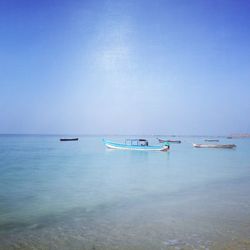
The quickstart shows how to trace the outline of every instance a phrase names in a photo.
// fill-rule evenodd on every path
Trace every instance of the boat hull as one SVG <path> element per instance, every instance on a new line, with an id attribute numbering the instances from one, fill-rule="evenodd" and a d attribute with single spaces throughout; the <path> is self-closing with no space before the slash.
<path id="1" fill-rule="evenodd" d="M 169 149 L 169 147 L 167 146 L 139 146 L 129 145 L 117 143 L 111 142 L 112 141 L 103 140 L 104 143 L 107 148 L 111 149 L 126 150 L 143 151 L 168 151 Z"/>
<path id="2" fill-rule="evenodd" d="M 219 142 L 219 140 L 217 139 L 206 139 L 203 141 L 210 142 Z"/>
<path id="3" fill-rule="evenodd" d="M 80 139 L 78 138 L 61 138 L 60 141 L 77 141 Z"/>
<path id="4" fill-rule="evenodd" d="M 165 140 L 158 138 L 159 143 L 166 143 L 164 142 L 173 143 L 181 143 L 181 141 L 179 140 Z"/>
<path id="5" fill-rule="evenodd" d="M 193 147 L 200 148 L 226 148 L 231 149 L 236 147 L 236 145 L 234 144 L 193 144 Z"/>

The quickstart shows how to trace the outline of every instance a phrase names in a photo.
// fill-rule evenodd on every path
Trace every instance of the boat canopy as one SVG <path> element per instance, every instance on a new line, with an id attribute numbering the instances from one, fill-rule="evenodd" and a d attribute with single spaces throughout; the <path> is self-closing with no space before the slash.
<path id="1" fill-rule="evenodd" d="M 126 145 L 139 146 L 148 146 L 148 141 L 145 139 L 126 139 L 125 142 Z"/>

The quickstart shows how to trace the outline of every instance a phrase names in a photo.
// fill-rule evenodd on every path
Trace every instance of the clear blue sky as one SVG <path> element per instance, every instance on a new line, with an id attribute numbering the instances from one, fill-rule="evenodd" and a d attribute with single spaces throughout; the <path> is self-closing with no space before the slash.
<path id="1" fill-rule="evenodd" d="M 102 134 L 225 134 L 236 132 L 250 132 L 250 1 L 220 0 L 104 0 L 97 1 L 71 0 L 47 0 L 42 1 L 26 0 L 0 0 L 0 133 L 61 133 Z"/>

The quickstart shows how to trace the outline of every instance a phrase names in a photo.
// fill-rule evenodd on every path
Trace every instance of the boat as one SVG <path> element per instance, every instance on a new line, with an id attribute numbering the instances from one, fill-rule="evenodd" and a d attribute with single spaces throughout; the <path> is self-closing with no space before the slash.
<path id="1" fill-rule="evenodd" d="M 149 145 L 148 141 L 144 139 L 127 139 L 126 138 L 125 143 L 118 143 L 103 139 L 103 142 L 107 148 L 113 149 L 128 150 L 147 151 L 167 151 L 171 148 L 170 147 L 168 142 L 166 142 L 162 145 L 157 145 L 153 146 Z"/>
<path id="2" fill-rule="evenodd" d="M 60 141 L 77 141 L 80 139 L 78 138 L 61 138 Z"/>
<path id="3" fill-rule="evenodd" d="M 203 141 L 210 142 L 219 142 L 219 140 L 217 139 L 206 139 Z"/>
<path id="4" fill-rule="evenodd" d="M 227 148 L 229 149 L 234 148 L 237 146 L 234 144 L 193 144 L 193 147 L 200 148 Z"/>
<path id="5" fill-rule="evenodd" d="M 163 142 L 174 143 L 181 143 L 181 141 L 179 140 L 166 140 L 158 138 L 159 143 L 165 143 Z"/>

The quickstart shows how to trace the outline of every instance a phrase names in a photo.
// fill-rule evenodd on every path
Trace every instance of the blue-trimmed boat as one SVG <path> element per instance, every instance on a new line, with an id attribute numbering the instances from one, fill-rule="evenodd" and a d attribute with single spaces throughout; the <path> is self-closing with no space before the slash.
<path id="1" fill-rule="evenodd" d="M 153 146 L 149 145 L 147 140 L 143 139 L 126 139 L 124 144 L 122 143 L 118 143 L 103 139 L 103 141 L 106 147 L 112 149 L 128 150 L 147 151 L 167 151 L 171 148 L 170 147 L 168 142 L 166 142 L 162 145 L 157 145 Z"/>

